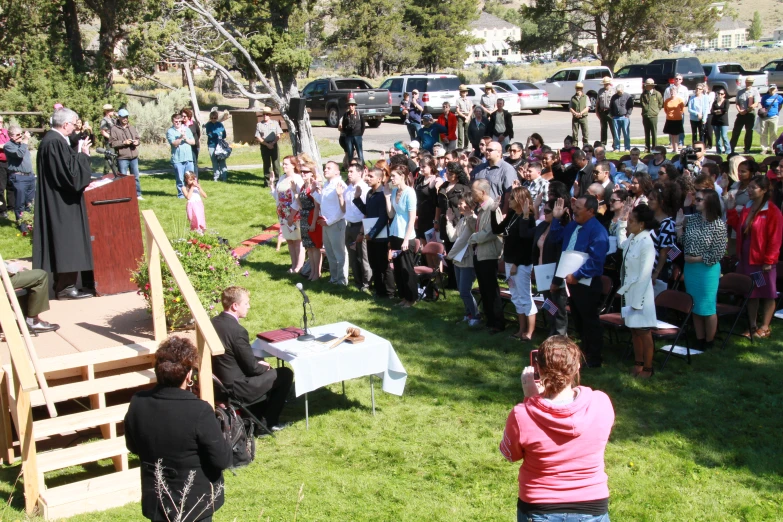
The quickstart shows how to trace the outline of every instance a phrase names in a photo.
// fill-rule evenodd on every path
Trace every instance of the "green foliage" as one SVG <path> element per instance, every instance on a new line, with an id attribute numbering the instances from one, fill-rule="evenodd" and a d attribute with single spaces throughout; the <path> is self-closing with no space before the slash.
<path id="1" fill-rule="evenodd" d="M 32 242 L 33 235 L 34 215 L 34 204 L 31 203 L 28 209 L 24 210 L 21 214 L 19 225 L 23 224 L 27 226 L 27 231 L 20 233 L 22 237 L 26 237 Z"/>
<path id="2" fill-rule="evenodd" d="M 480 82 L 483 83 L 497 81 L 504 77 L 504 67 L 500 65 L 493 65 L 484 69 L 480 76 Z"/>
<path id="3" fill-rule="evenodd" d="M 469 23 L 479 18 L 479 13 L 475 0 L 452 0 L 448 2 L 442 2 L 438 0 L 421 0 L 414 3 L 406 3 L 405 8 L 405 19 L 410 25 L 421 41 L 419 65 L 432 72 L 437 71 L 445 67 L 461 67 L 468 56 L 467 46 L 479 42 L 468 33 Z"/>
<path id="4" fill-rule="evenodd" d="M 208 109 L 210 107 L 215 106 L 222 103 L 223 97 L 218 93 L 210 91 L 207 91 L 200 87 L 195 87 L 196 97 L 199 107 Z"/>
<path id="5" fill-rule="evenodd" d="M 755 41 L 761 37 L 763 29 L 762 21 L 760 13 L 754 10 L 752 22 L 748 30 L 748 40 Z"/>
<path id="6" fill-rule="evenodd" d="M 220 311 L 219 300 L 223 289 L 236 283 L 241 275 L 239 266 L 240 262 L 228 247 L 222 244 L 215 233 L 207 233 L 202 236 L 192 231 L 187 237 L 171 240 L 172 245 L 202 304 L 209 314 L 215 315 Z M 162 272 L 165 316 L 169 325 L 182 326 L 190 320 L 191 313 L 166 263 L 162 263 Z M 149 276 L 149 268 L 146 261 L 141 261 L 137 271 L 133 273 L 131 278 L 137 285 L 139 289 L 137 293 L 144 296 L 149 309 L 151 309 L 151 298 Z"/>
<path id="7" fill-rule="evenodd" d="M 597 39 L 598 54 L 603 64 L 613 68 L 621 57 L 629 52 L 656 49 L 668 49 L 676 42 L 692 41 L 714 32 L 714 23 L 718 16 L 712 7 L 710 0 L 650 0 L 642 2 L 635 0 L 595 0 L 590 2 L 568 3 L 557 0 L 540 0 L 533 5 L 520 7 L 520 15 L 537 23 L 536 31 L 524 31 L 518 46 L 524 52 L 551 50 L 564 46 L 585 52 L 593 50 L 581 48 L 577 45 L 577 37 Z"/>
<path id="8" fill-rule="evenodd" d="M 171 116 L 183 107 L 188 105 L 190 100 L 187 88 L 174 91 L 166 91 L 156 96 L 158 103 L 150 102 L 144 103 L 135 98 L 128 101 L 127 108 L 131 115 L 131 122 L 136 128 L 143 143 L 164 143 L 166 130 L 171 126 Z"/>

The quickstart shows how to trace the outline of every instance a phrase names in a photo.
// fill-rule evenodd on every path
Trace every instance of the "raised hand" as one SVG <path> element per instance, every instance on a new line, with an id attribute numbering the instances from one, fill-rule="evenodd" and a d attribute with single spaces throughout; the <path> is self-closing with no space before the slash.
<path id="1" fill-rule="evenodd" d="M 553 209 L 553 210 L 552 214 L 554 219 L 559 219 L 563 216 L 565 205 L 564 206 L 564 201 L 562 198 L 558 198 Z"/>
<path id="2" fill-rule="evenodd" d="M 685 220 L 683 209 L 679 209 L 676 216 L 675 221 L 676 227 L 680 229 L 683 225 Z"/>
<path id="3" fill-rule="evenodd" d="M 627 221 L 633 208 L 633 197 L 628 197 L 624 203 L 621 213 L 620 220 Z"/>
<path id="4" fill-rule="evenodd" d="M 344 193 L 347 187 L 342 183 L 338 183 L 336 188 L 335 191 L 339 197 L 343 196 Z"/>
<path id="5" fill-rule="evenodd" d="M 362 193 L 361 191 L 361 187 L 359 186 L 357 186 L 354 193 L 354 199 L 357 198 L 361 198 Z"/>
<path id="6" fill-rule="evenodd" d="M 535 211 L 539 211 L 537 210 L 540 209 L 543 199 L 544 194 L 541 190 L 536 196 L 533 203 L 533 207 Z"/>
<path id="7" fill-rule="evenodd" d="M 453 222 L 455 217 L 452 208 L 449 207 L 446 212 L 446 217 L 448 221 Z"/>
<path id="8" fill-rule="evenodd" d="M 732 209 L 736 208 L 736 200 L 735 195 L 733 192 L 729 192 L 726 199 L 726 208 L 728 209 Z"/>

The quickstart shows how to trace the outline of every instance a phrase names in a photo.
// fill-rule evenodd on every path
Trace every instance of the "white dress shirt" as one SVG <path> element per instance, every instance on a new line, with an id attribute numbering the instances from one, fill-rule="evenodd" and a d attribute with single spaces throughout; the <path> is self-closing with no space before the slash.
<path id="1" fill-rule="evenodd" d="M 356 186 L 360 187 L 361 191 L 360 199 L 366 203 L 366 198 L 370 188 L 364 181 L 360 180 L 356 185 L 349 184 L 344 195 L 346 208 L 345 215 L 347 222 L 352 223 L 359 223 L 364 219 L 364 215 L 356 206 L 353 202 L 355 196 Z"/>
<path id="2" fill-rule="evenodd" d="M 313 192 L 313 197 L 320 205 L 320 216 L 325 218 L 327 225 L 331 225 L 339 220 L 344 218 L 345 214 L 341 208 L 336 190 L 339 185 L 346 187 L 345 183 L 338 177 L 334 177 L 326 184 L 320 192 Z M 347 188 L 343 195 L 345 199 L 348 199 Z"/>

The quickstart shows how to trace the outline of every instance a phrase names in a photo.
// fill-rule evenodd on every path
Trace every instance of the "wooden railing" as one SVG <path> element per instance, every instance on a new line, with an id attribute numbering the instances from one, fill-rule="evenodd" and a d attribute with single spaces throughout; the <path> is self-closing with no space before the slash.
<path id="1" fill-rule="evenodd" d="M 12 413 L 15 418 L 20 445 L 26 512 L 31 513 L 35 509 L 39 495 L 39 487 L 35 439 L 33 435 L 33 420 L 30 393 L 39 389 L 34 371 L 23 342 L 22 336 L 9 300 L 14 297 L 0 297 L 0 322 L 9 348 L 12 370 L 11 383 L 16 399 Z"/>
<path id="2" fill-rule="evenodd" d="M 224 354 L 224 348 L 199 298 L 155 214 L 153 210 L 144 210 L 142 214 L 146 229 L 146 244 L 153 324 L 156 343 L 160 343 L 167 338 L 167 329 L 165 316 L 161 258 L 165 261 L 191 312 L 195 322 L 199 355 L 199 381 L 200 397 L 214 407 L 214 395 L 212 383 L 212 356 Z"/>

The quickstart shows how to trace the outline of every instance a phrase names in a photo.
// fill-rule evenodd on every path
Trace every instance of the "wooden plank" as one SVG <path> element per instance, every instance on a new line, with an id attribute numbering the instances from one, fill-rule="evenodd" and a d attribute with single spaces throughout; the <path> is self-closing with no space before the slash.
<path id="1" fill-rule="evenodd" d="M 142 370 L 134 372 L 96 379 L 94 381 L 76 382 L 55 387 L 51 389 L 52 399 L 56 402 L 60 402 L 80 397 L 86 397 L 98 393 L 106 393 L 119 390 L 140 387 L 157 381 L 153 370 Z M 34 407 L 35 406 L 43 405 L 43 398 L 38 389 L 30 394 L 30 399 Z"/>
<path id="2" fill-rule="evenodd" d="M 83 430 L 99 426 L 105 424 L 122 422 L 130 404 L 125 403 L 98 410 L 89 410 L 69 415 L 64 415 L 57 418 L 43 419 L 33 423 L 35 439 L 38 440 L 56 435 Z"/>
<path id="3" fill-rule="evenodd" d="M 32 410 L 29 393 L 23 389 L 17 370 L 16 364 L 12 373 L 13 387 L 17 398 L 16 407 L 17 432 L 19 437 L 21 452 L 25 502 L 25 509 L 28 514 L 32 514 L 37 505 L 40 490 L 37 463 L 36 447 L 33 434 L 33 423 Z M 5 301 L 0 298 L 0 302 Z"/>
<path id="4" fill-rule="evenodd" d="M 8 299 L 0 297 L 0 324 L 5 335 L 12 363 L 19 379 L 20 389 L 24 391 L 29 392 L 39 389 L 28 355 L 23 345 L 22 338 Z"/>
<path id="5" fill-rule="evenodd" d="M 100 511 L 134 502 L 138 503 L 141 498 L 141 487 L 140 468 L 134 468 L 126 471 L 113 473 L 106 475 L 45 490 L 40 497 L 40 511 L 44 518 L 48 520 L 65 518 L 84 513 L 95 511 Z"/>
<path id="6" fill-rule="evenodd" d="M 151 308 L 155 339 L 156 343 L 158 344 L 164 341 L 168 335 L 165 316 L 165 309 L 163 293 L 160 250 L 155 237 L 144 211 L 143 213 L 146 225 L 147 255 L 151 302 Z"/>
<path id="7" fill-rule="evenodd" d="M 48 472 L 66 468 L 128 453 L 126 446 L 124 437 L 117 437 L 115 438 L 82 444 L 72 447 L 40 453 L 38 453 L 38 472 L 42 474 Z"/>
<path id="8" fill-rule="evenodd" d="M 0 255 L 0 272 L 6 292 L 7 296 L 15 314 L 18 326 L 22 335 L 27 353 L 31 361 L 50 416 L 55 417 L 58 415 L 55 407 L 49 396 L 47 382 L 43 372 L 40 367 L 39 359 L 28 330 L 24 314 L 23 314 L 16 295 L 15 290 L 10 280 L 10 277 L 6 269 L 4 261 Z"/>
<path id="9" fill-rule="evenodd" d="M 225 351 L 221 342 L 188 277 L 166 235 L 157 219 L 153 210 L 146 210 L 141 213 L 145 220 L 148 232 L 153 236 L 155 244 L 159 247 L 161 255 L 167 264 L 194 318 L 196 325 L 200 328 L 212 355 L 222 355 Z M 156 329 L 156 341 L 157 339 L 157 327 Z"/>
<path id="10" fill-rule="evenodd" d="M 3 371 L 0 374 L 0 458 L 4 464 L 8 465 L 13 463 L 15 459 L 13 444 L 13 433 L 11 427 L 11 409 L 10 398 L 8 392 L 10 374 Z"/>
<path id="11" fill-rule="evenodd" d="M 199 382 L 200 398 L 209 403 L 214 409 L 214 390 L 212 382 L 212 366 L 210 350 L 206 346 L 204 337 L 201 331 L 201 328 L 197 327 L 197 345 L 199 353 L 199 371 L 198 369 Z"/>
<path id="12" fill-rule="evenodd" d="M 46 373 L 59 372 L 69 369 L 78 369 L 89 364 L 96 365 L 96 372 L 100 371 L 99 365 L 106 363 L 147 356 L 153 356 L 157 350 L 158 344 L 152 340 L 141 343 L 122 345 L 106 348 L 68 354 L 45 358 L 40 361 L 42 370 Z M 2 366 L 6 372 L 10 372 L 11 365 L 7 364 Z M 76 376 L 81 372 L 77 371 L 71 374 Z"/>

